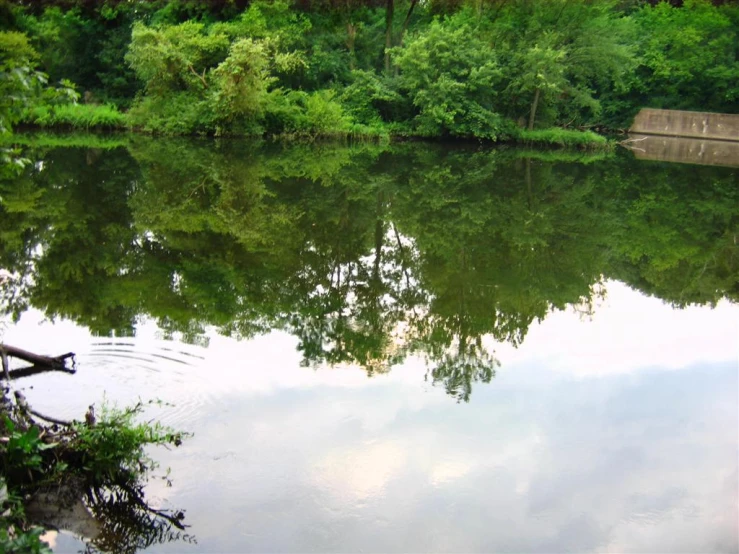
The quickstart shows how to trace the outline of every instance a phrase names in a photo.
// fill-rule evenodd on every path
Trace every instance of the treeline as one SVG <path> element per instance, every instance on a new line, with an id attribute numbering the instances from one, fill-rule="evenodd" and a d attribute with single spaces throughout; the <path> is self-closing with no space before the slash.
<path id="1" fill-rule="evenodd" d="M 54 95 L 54 101 L 33 101 L 23 112 L 21 120 L 43 126 L 127 127 L 157 133 L 176 134 L 316 136 L 357 134 L 496 139 L 526 138 L 526 133 L 541 128 L 624 129 L 641 107 L 736 112 L 739 104 L 739 4 L 719 1 L 649 2 L 638 0 L 319 0 L 218 0 L 204 1 L 182 0 L 50 0 L 3 2 L 0 6 L 4 35 L 23 33 L 29 44 L 22 60 L 0 40 L 0 56 L 46 73 L 50 84 L 75 93 Z"/>

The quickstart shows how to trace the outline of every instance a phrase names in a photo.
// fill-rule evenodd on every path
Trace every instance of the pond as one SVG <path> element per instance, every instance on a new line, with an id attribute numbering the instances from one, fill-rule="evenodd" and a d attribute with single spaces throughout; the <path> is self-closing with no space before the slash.
<path id="1" fill-rule="evenodd" d="M 43 353 L 77 352 L 77 373 L 28 377 L 17 382 L 38 411 L 79 419 L 91 403 L 160 399 L 151 416 L 193 435 L 178 449 L 151 452 L 172 480 L 152 479 L 146 497 L 157 506 L 184 510 L 188 529 L 180 534 L 121 537 L 115 548 L 122 552 L 735 552 L 739 547 L 737 531 L 739 426 L 739 170 L 636 160 L 630 153 L 571 153 L 420 143 L 347 145 L 165 140 L 137 137 L 74 148 L 34 145 L 24 153 L 32 162 L 16 181 L 1 183 L 0 266 L 10 275 L 3 288 L 3 342 Z M 64 530 L 46 534 L 57 552 L 76 552 L 102 543 Z"/>

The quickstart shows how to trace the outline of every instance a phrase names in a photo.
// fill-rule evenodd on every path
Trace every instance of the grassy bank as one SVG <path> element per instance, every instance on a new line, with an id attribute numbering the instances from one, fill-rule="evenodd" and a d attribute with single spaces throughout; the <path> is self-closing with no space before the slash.
<path id="1" fill-rule="evenodd" d="M 26 110 L 21 118 L 21 124 L 44 128 L 53 128 L 87 130 L 94 129 L 102 130 L 123 129 L 128 128 L 128 117 L 112 105 L 74 104 L 48 105 L 35 105 Z"/>
<path id="2" fill-rule="evenodd" d="M 67 104 L 54 106 L 38 105 L 25 110 L 21 122 L 23 126 L 42 129 L 83 131 L 94 130 L 124 130 L 154 135 L 177 136 L 209 135 L 214 136 L 249 137 L 267 136 L 286 141 L 297 141 L 321 139 L 337 139 L 357 141 L 380 141 L 396 139 L 416 139 L 435 140 L 443 137 L 415 133 L 397 126 L 377 124 L 370 126 L 352 122 L 348 117 L 335 118 L 335 125 L 320 123 L 320 118 L 303 118 L 298 125 L 287 125 L 279 132 L 269 132 L 262 128 L 220 128 L 215 131 L 207 127 L 200 129 L 191 125 L 173 125 L 170 117 L 167 122 L 153 118 L 143 122 L 140 114 L 135 111 L 131 114 L 121 112 L 111 105 Z M 479 140 L 483 142 L 501 142 L 536 147 L 590 150 L 607 150 L 612 148 L 612 143 L 603 136 L 593 132 L 554 128 L 532 130 L 518 129 L 493 141 L 469 136 L 469 140 Z M 71 135 L 35 134 L 32 143 L 50 146 L 82 146 L 107 148 L 124 145 L 122 137 L 99 137 L 99 144 L 90 144 L 90 136 Z M 14 142 L 23 142 L 19 137 L 15 137 Z M 466 140 L 463 136 L 455 140 Z"/>
<path id="3" fill-rule="evenodd" d="M 129 134 L 124 132 L 101 133 L 97 132 L 93 133 L 80 130 L 58 132 L 54 129 L 39 131 L 33 126 L 29 126 L 29 132 L 19 132 L 12 135 L 0 138 L 0 146 L 31 146 L 37 148 L 60 148 L 69 147 L 90 148 L 106 150 L 121 147 L 126 147 L 129 143 Z"/>

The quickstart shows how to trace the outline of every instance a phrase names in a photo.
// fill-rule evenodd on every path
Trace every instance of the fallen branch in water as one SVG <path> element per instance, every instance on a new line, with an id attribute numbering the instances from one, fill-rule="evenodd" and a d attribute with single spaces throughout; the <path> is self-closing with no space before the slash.
<path id="1" fill-rule="evenodd" d="M 66 360 L 70 358 L 74 358 L 75 354 L 72 352 L 53 357 L 40 355 L 15 347 L 4 344 L 0 346 L 0 353 L 3 359 L 3 368 L 6 378 L 9 379 L 7 364 L 7 357 L 14 357 L 30 363 L 37 367 L 45 367 L 52 370 L 56 370 L 65 371 L 71 373 L 76 371 L 72 368 L 67 368 L 66 364 Z"/>
<path id="2" fill-rule="evenodd" d="M 25 397 L 21 392 L 16 390 L 14 394 L 15 394 L 17 404 L 24 413 L 32 415 L 38 418 L 54 424 L 70 427 L 73 422 L 58 419 L 45 415 L 30 407 Z"/>
<path id="3" fill-rule="evenodd" d="M 9 365 L 7 355 L 5 349 L 0 349 L 0 355 L 2 359 L 2 366 L 4 377 L 9 382 L 11 378 L 9 372 Z"/>
<path id="4" fill-rule="evenodd" d="M 67 368 L 63 369 L 54 369 L 44 366 L 33 365 L 31 366 L 10 370 L 5 380 L 16 380 L 51 371 L 60 371 L 65 373 L 74 374 L 76 370 Z"/>

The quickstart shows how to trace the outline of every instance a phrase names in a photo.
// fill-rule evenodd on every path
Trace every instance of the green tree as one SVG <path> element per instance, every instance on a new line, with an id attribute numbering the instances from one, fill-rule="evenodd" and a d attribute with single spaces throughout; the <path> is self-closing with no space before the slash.
<path id="1" fill-rule="evenodd" d="M 689 109 L 711 111 L 735 111 L 739 97 L 739 61 L 736 54 L 739 41 L 736 19 L 732 20 L 730 9 L 714 6 L 706 0 L 686 0 L 681 8 L 674 7 L 663 1 L 654 6 L 645 6 L 635 14 L 634 18 L 638 26 L 642 40 L 640 45 L 641 61 L 637 74 L 638 97 L 634 100 L 644 106 L 673 109 Z"/>
<path id="2" fill-rule="evenodd" d="M 513 0 L 484 8 L 479 18 L 480 33 L 494 43 L 499 53 L 507 94 L 501 97 L 500 105 L 503 112 L 517 119 L 527 119 L 530 129 L 542 112 L 548 124 L 597 121 L 603 107 L 600 100 L 609 100 L 612 91 L 624 91 L 630 87 L 628 76 L 634 65 L 634 33 L 632 21 L 619 10 L 615 1 L 590 2 L 583 0 L 557 0 L 549 2 L 531 2 L 527 0 Z"/>
<path id="3" fill-rule="evenodd" d="M 535 45 L 521 52 L 520 56 L 515 57 L 515 63 L 521 67 L 521 71 L 518 76 L 511 81 L 507 90 L 515 94 L 530 94 L 532 98 L 528 121 L 528 129 L 533 130 L 539 103 L 555 97 L 563 91 L 567 83 L 563 73 L 565 69 L 563 63 L 567 53 L 564 49 L 553 47 L 546 44 L 553 42 L 550 37 L 545 34 L 542 41 L 544 46 Z"/>
<path id="4" fill-rule="evenodd" d="M 420 134 L 430 136 L 446 135 L 459 136 L 469 136 L 494 139 L 501 133 L 503 126 L 502 118 L 495 110 L 495 99 L 501 74 L 492 49 L 475 35 L 467 25 L 454 26 L 435 21 L 427 29 L 408 39 L 406 45 L 396 50 L 395 61 L 401 72 L 400 77 L 401 88 L 409 96 L 418 112 L 413 122 Z"/>
<path id="5" fill-rule="evenodd" d="M 223 33 L 205 34 L 205 26 L 201 23 L 188 22 L 178 25 L 153 28 L 140 23 L 134 26 L 129 50 L 125 58 L 141 80 L 145 83 L 147 92 L 155 96 L 161 96 L 174 91 L 183 90 L 201 92 L 208 87 L 206 72 L 220 60 L 224 58 L 229 45 L 227 37 Z"/>
<path id="6" fill-rule="evenodd" d="M 38 56 L 25 35 L 17 32 L 0 32 L 0 136 L 11 133 L 13 124 L 19 120 L 24 109 L 37 91 L 38 85 L 46 82 L 45 76 L 34 69 L 38 60 Z"/>

